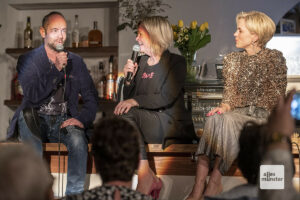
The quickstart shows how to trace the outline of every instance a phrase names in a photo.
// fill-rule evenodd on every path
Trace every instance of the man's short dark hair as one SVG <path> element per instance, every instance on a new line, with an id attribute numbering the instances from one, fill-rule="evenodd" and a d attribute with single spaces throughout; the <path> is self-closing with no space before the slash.
<path id="1" fill-rule="evenodd" d="M 135 127 L 128 121 L 122 118 L 118 117 L 114 117 L 112 118 L 104 118 L 96 125 L 92 139 L 92 145 L 93 153 L 95 160 L 96 170 L 100 175 L 104 183 L 118 180 L 127 182 L 132 180 L 132 177 L 135 171 L 138 167 L 139 161 L 139 147 L 140 149 L 139 140 L 139 133 Z"/>
<path id="2" fill-rule="evenodd" d="M 55 11 L 53 11 L 51 12 L 45 16 L 44 17 L 42 21 L 42 28 L 43 26 L 45 30 L 48 25 L 49 23 L 49 18 L 54 15 L 58 15 L 64 18 L 65 19 L 64 15 L 62 13 Z"/>

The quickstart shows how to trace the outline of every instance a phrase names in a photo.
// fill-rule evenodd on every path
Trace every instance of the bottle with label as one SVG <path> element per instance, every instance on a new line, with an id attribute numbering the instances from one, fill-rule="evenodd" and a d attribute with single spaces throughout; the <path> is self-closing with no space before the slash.
<path id="1" fill-rule="evenodd" d="M 99 98 L 105 98 L 105 90 L 106 78 L 104 70 L 104 66 L 103 62 L 100 62 L 99 65 L 99 78 L 96 86 L 97 88 Z"/>
<path id="2" fill-rule="evenodd" d="M 77 48 L 79 47 L 79 41 L 80 43 L 79 38 L 79 26 L 78 15 L 75 15 L 75 22 L 74 27 L 72 33 L 72 47 Z"/>
<path id="3" fill-rule="evenodd" d="M 31 28 L 31 22 L 30 17 L 27 17 L 27 22 L 26 27 L 24 31 L 24 48 L 32 48 L 32 44 L 33 32 Z"/>
<path id="4" fill-rule="evenodd" d="M 97 22 L 98 21 L 94 21 L 94 26 L 93 30 L 90 31 L 88 35 L 88 39 L 89 47 L 101 47 L 102 45 L 102 33 L 99 29 L 98 31 Z"/>
<path id="5" fill-rule="evenodd" d="M 23 91 L 19 82 L 18 78 L 18 74 L 16 73 L 11 82 L 11 99 L 14 100 L 22 100 L 23 96 Z"/>
<path id="6" fill-rule="evenodd" d="M 106 77 L 106 99 L 108 99 L 113 100 L 115 95 L 115 78 L 113 72 L 113 55 L 111 55 L 109 59 L 109 72 Z"/>

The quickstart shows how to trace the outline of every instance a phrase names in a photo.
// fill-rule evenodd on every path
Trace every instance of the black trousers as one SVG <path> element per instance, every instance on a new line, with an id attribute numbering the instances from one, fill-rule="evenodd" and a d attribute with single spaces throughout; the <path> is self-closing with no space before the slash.
<path id="1" fill-rule="evenodd" d="M 145 144 L 162 144 L 163 149 L 164 148 L 171 144 L 188 144 L 197 142 L 198 138 L 195 134 L 193 125 L 192 120 L 187 120 L 179 121 L 175 120 L 170 116 L 163 112 L 151 111 L 134 107 L 129 110 L 129 112 L 121 116 L 128 120 L 139 130 L 141 138 L 140 146 L 140 150 L 143 160 L 147 160 L 147 156 L 145 148 Z"/>
<path id="2" fill-rule="evenodd" d="M 121 115 L 121 116 L 129 121 L 139 130 L 140 134 L 140 151 L 142 156 L 142 160 L 147 160 L 147 156 L 145 148 L 145 143 L 148 144 L 160 144 L 163 142 L 164 136 L 163 129 L 161 123 L 160 117 L 159 116 L 160 112 L 146 110 L 133 107 L 133 108 L 130 109 L 128 113 Z"/>

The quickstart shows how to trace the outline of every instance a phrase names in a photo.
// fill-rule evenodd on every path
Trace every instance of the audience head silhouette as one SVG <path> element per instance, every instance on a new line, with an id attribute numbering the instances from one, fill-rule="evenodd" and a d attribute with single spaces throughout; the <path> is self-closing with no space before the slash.
<path id="1" fill-rule="evenodd" d="M 123 181 L 127 182 L 132 180 L 132 177 L 139 164 L 139 137 L 138 132 L 135 127 L 126 120 L 118 117 L 112 118 L 106 118 L 100 121 L 98 125 L 95 128 L 92 143 L 93 152 L 95 160 L 96 170 L 100 175 L 104 183 L 112 181 Z"/>
<path id="2" fill-rule="evenodd" d="M 0 200 L 47 200 L 52 198 L 53 194 L 52 189 L 53 179 L 46 165 L 39 155 L 36 154 L 34 150 L 27 146 L 22 144 L 15 145 L 14 143 L 10 145 L 1 145 L 0 148 L 0 195 Z"/>
<path id="3" fill-rule="evenodd" d="M 243 175 L 247 180 L 251 184 L 257 184 L 258 179 L 259 175 L 260 166 L 264 155 L 267 151 L 268 147 L 272 142 L 265 130 L 264 124 L 260 125 L 250 121 L 245 124 L 241 132 L 239 140 L 239 144 L 240 148 L 237 159 L 238 161 L 238 166 L 241 170 Z M 290 150 L 291 152 L 291 143 L 289 140 Z"/>

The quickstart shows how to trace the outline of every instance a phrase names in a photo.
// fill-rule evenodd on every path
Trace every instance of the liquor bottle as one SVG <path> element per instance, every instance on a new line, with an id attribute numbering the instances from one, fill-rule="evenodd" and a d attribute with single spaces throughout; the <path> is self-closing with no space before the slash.
<path id="1" fill-rule="evenodd" d="M 23 97 L 23 91 L 19 82 L 18 78 L 18 74 L 16 73 L 11 82 L 11 99 L 14 100 L 21 100 Z"/>
<path id="2" fill-rule="evenodd" d="M 72 47 L 78 48 L 79 46 L 79 41 L 80 43 L 79 38 L 79 26 L 78 15 L 75 15 L 75 22 L 72 34 Z"/>
<path id="3" fill-rule="evenodd" d="M 100 62 L 99 65 L 99 79 L 96 86 L 97 88 L 99 98 L 105 98 L 105 90 L 106 78 L 104 70 L 104 66 L 103 62 Z"/>
<path id="4" fill-rule="evenodd" d="M 102 45 L 102 33 L 99 29 L 98 31 L 97 22 L 98 21 L 94 21 L 94 26 L 93 30 L 90 31 L 88 35 L 88 39 L 89 47 L 101 47 Z"/>
<path id="5" fill-rule="evenodd" d="M 106 99 L 114 100 L 112 99 L 114 99 L 115 91 L 115 81 L 114 77 L 115 79 L 113 72 L 113 55 L 111 55 L 109 59 L 109 72 L 106 77 Z"/>
<path id="6" fill-rule="evenodd" d="M 68 47 L 72 47 L 72 32 L 71 28 L 68 27 L 71 27 L 71 20 L 67 20 L 66 23 L 67 21 L 67 25 L 68 29 L 67 27 L 66 38 L 65 45 L 63 46 Z"/>
<path id="7" fill-rule="evenodd" d="M 30 17 L 27 17 L 27 23 L 26 27 L 24 31 L 24 48 L 32 48 L 32 42 L 33 32 L 31 28 L 31 24 Z"/>

